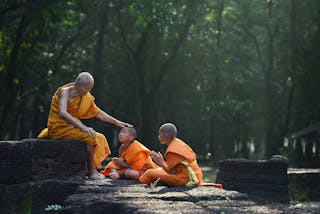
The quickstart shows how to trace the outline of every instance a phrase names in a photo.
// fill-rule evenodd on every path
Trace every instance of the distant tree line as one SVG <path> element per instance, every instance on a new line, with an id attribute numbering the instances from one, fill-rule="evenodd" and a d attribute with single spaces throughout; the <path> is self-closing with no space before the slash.
<path id="1" fill-rule="evenodd" d="M 157 138 L 159 124 L 169 121 L 174 122 L 178 128 L 179 136 L 189 143 L 202 158 L 212 156 L 214 161 L 232 157 L 261 158 L 280 153 L 285 137 L 292 132 L 319 121 L 320 111 L 320 16 L 320 0 L 301 1 L 297 0 L 219 0 L 215 1 L 205 0 L 176 1 L 166 0 L 83 0 L 79 1 L 71 0 L 3 0 L 0 4 L 0 140 L 35 137 L 45 127 L 52 95 L 58 86 L 72 81 L 82 69 L 91 72 L 95 78 L 94 93 L 97 105 L 103 107 L 108 113 L 135 125 L 139 132 L 139 139 L 150 148 L 159 149 Z M 111 145 L 117 129 L 94 120 L 84 121 L 95 126 L 97 130 L 106 134 Z"/>

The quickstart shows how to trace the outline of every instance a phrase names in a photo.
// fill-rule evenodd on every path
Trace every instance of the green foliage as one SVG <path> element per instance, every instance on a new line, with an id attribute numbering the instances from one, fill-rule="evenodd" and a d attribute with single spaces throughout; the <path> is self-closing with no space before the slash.
<path id="1" fill-rule="evenodd" d="M 308 195 L 306 190 L 304 184 L 300 183 L 301 182 L 297 182 L 294 180 L 292 181 L 291 181 L 289 186 L 290 196 L 291 200 L 298 201 L 307 201 L 308 199 Z"/>
<path id="2" fill-rule="evenodd" d="M 43 210 L 48 211 L 58 211 L 63 209 L 64 208 L 60 205 L 56 204 L 51 204 L 53 205 L 49 205 Z"/>
<path id="3" fill-rule="evenodd" d="M 11 207 L 8 208 L 10 214 L 19 214 L 21 213 L 30 214 L 32 210 L 32 204 L 33 200 L 32 195 L 32 189 L 29 189 L 26 191 L 17 198 L 21 199 L 22 197 L 22 200 L 20 200 Z"/>
<path id="4" fill-rule="evenodd" d="M 179 11 L 185 9 L 185 5 L 180 6 L 174 5 L 173 1 L 159 0 L 152 1 L 140 0 L 132 1 L 129 7 L 129 11 L 131 15 L 137 17 L 135 23 L 135 27 L 144 29 L 153 24 L 153 28 L 157 29 L 159 33 L 168 33 L 168 28 L 176 22 L 178 18 L 184 15 Z"/>
<path id="5" fill-rule="evenodd" d="M 125 1 L 83 0 L 79 1 L 69 0 L 65 1 L 2 1 L 0 20 L 0 91 L 1 95 L 0 104 L 1 138 L 18 138 L 35 137 L 46 123 L 51 97 L 58 86 L 72 81 L 79 71 L 86 70 L 94 73 L 95 64 L 100 63 L 102 75 L 94 78 L 101 78 L 101 99 L 97 100 L 99 106 L 115 117 L 132 123 L 138 128 L 141 139 L 151 148 L 159 147 L 156 140 L 157 128 L 162 122 L 171 121 L 178 125 L 180 138 L 185 139 L 203 158 L 209 151 L 217 161 L 222 158 L 244 156 L 263 159 L 264 149 L 269 147 L 268 134 L 272 142 L 278 142 L 290 132 L 316 121 L 320 114 L 320 99 L 313 94 L 319 94 L 319 35 L 319 2 L 315 0 L 305 1 L 278 0 L 270 1 L 253 0 L 249 1 L 193 1 L 141 0 Z M 96 129 L 106 134 L 109 140 L 112 136 L 112 127 L 101 123 L 95 123 Z M 243 150 L 237 152 L 235 148 L 244 148 L 248 144 L 254 144 L 256 149 L 252 152 Z M 3 120 L 6 105 L 10 106 L 10 119 Z M 99 32 L 102 32 L 103 42 L 102 47 L 97 47 Z M 102 48 L 100 62 L 98 62 L 97 48 Z M 293 100 L 289 103 L 289 94 L 293 89 Z M 274 152 L 278 152 L 281 146 L 277 144 Z M 271 135 L 267 130 L 271 123 Z M 145 126 L 150 126 L 151 130 L 146 131 Z M 296 5 L 293 11 L 293 1 Z"/>

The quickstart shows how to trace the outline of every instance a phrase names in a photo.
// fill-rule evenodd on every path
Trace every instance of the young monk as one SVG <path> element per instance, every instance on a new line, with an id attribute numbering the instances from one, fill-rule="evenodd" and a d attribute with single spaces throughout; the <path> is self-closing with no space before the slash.
<path id="1" fill-rule="evenodd" d="M 147 169 L 154 168 L 158 167 L 152 160 L 150 156 L 151 151 L 143 145 L 138 141 L 136 140 L 137 136 L 137 133 L 134 127 L 125 127 L 119 132 L 118 139 L 121 144 L 119 151 L 119 158 L 114 157 L 105 168 L 101 173 L 106 176 L 111 176 L 109 177 L 115 180 L 121 178 L 136 180 L 138 180 L 142 173 L 144 173 Z"/>
<path id="2" fill-rule="evenodd" d="M 161 153 L 152 151 L 151 156 L 152 160 L 161 168 L 147 170 L 139 179 L 142 183 L 146 184 L 150 184 L 156 181 L 160 181 L 162 183 L 166 185 L 173 186 L 197 186 L 201 185 L 202 181 L 202 173 L 197 163 L 196 159 L 196 155 L 190 147 L 180 139 L 176 138 L 177 130 L 175 126 L 171 123 L 165 123 L 160 127 L 159 132 L 159 138 L 160 144 L 165 144 L 168 146 L 165 155 L 167 162 L 165 162 Z"/>

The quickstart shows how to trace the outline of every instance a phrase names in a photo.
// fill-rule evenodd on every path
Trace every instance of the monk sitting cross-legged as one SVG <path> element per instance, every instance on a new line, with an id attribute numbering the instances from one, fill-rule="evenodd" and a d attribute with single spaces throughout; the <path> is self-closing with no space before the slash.
<path id="1" fill-rule="evenodd" d="M 52 98 L 50 110 L 48 119 L 47 126 L 38 136 L 38 138 L 63 139 L 68 140 L 77 140 L 85 142 L 87 145 L 88 159 L 88 168 L 89 178 L 94 179 L 100 179 L 105 178 L 100 175 L 96 169 L 101 168 L 101 162 L 111 153 L 106 139 L 104 135 L 95 131 L 93 128 L 87 126 L 79 120 L 96 117 L 101 120 L 115 125 L 119 127 L 132 126 L 132 125 L 120 121 L 104 112 L 104 111 L 97 107 L 94 101 L 94 97 L 89 93 L 94 84 L 94 80 L 91 74 L 87 72 L 82 72 L 77 77 L 74 82 L 64 85 L 57 90 Z"/>
<path id="2" fill-rule="evenodd" d="M 159 138 L 160 144 L 165 144 L 168 146 L 165 153 L 165 157 L 167 162 L 165 162 L 161 153 L 152 151 L 151 156 L 154 162 L 162 168 L 150 169 L 140 176 L 140 181 L 145 184 L 150 184 L 154 182 L 159 181 L 165 185 L 174 186 L 197 186 L 201 185 L 202 181 L 202 173 L 197 163 L 196 159 L 196 155 L 190 147 L 180 139 L 176 138 L 177 130 L 175 126 L 170 123 L 166 123 L 161 126 L 159 130 Z"/>
<path id="3" fill-rule="evenodd" d="M 101 173 L 115 180 L 119 178 L 123 178 L 127 179 L 138 180 L 142 173 L 144 173 L 147 169 L 159 167 L 151 160 L 150 155 L 151 151 L 139 142 L 140 141 L 135 140 L 137 137 L 137 133 L 134 127 L 126 127 L 121 129 L 118 136 L 118 140 L 120 141 L 121 145 L 119 149 L 119 158 L 112 158 L 112 159 Z"/>

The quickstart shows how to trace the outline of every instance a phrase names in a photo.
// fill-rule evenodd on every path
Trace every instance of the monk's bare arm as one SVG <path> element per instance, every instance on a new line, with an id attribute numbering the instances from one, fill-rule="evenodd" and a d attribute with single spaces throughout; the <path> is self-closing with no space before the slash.
<path id="1" fill-rule="evenodd" d="M 59 116 L 65 120 L 70 124 L 77 128 L 78 128 L 83 131 L 88 133 L 90 137 L 95 137 L 96 134 L 94 129 L 90 127 L 85 126 L 84 124 L 77 120 L 67 112 L 67 106 L 69 95 L 69 93 L 67 89 L 62 89 L 60 94 L 59 95 L 59 113 L 58 111 Z"/>
<path id="2" fill-rule="evenodd" d="M 99 113 L 98 113 L 96 117 L 101 120 L 105 122 L 107 122 L 117 126 L 121 128 L 126 127 L 132 127 L 132 125 L 124 122 L 120 121 L 117 119 L 111 116 L 102 110 L 101 109 Z"/>

